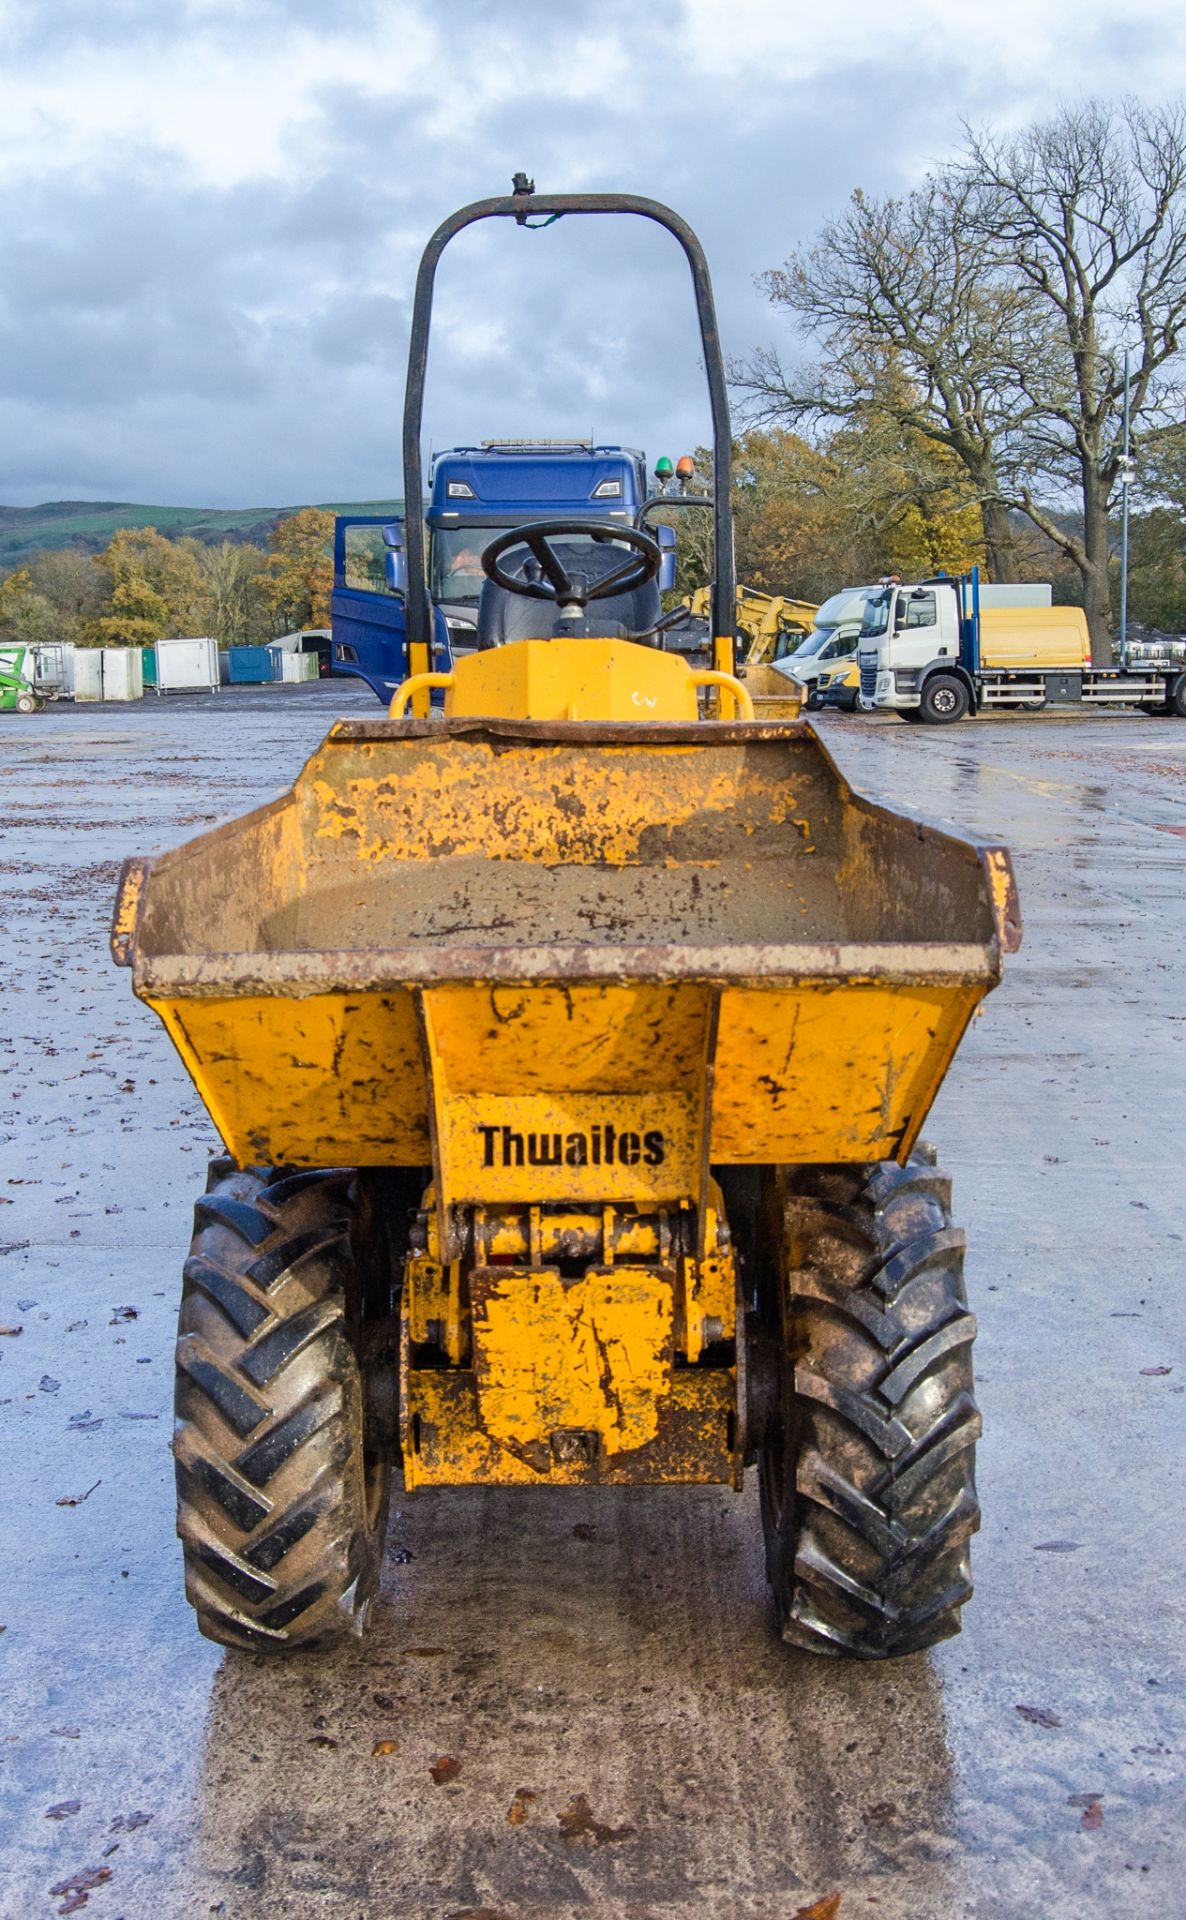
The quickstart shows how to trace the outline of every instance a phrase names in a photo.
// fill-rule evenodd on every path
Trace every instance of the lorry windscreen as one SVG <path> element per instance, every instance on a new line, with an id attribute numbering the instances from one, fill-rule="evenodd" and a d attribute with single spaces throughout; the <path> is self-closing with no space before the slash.
<path id="1" fill-rule="evenodd" d="M 432 531 L 432 569 L 431 592 L 434 602 L 477 604 L 484 576 L 481 565 L 481 554 L 486 547 L 508 530 L 508 525 L 480 524 L 446 528 L 434 527 Z"/>
<path id="2" fill-rule="evenodd" d="M 813 628 L 797 647 L 788 650 L 788 656 L 779 656 L 801 659 L 817 655 L 833 636 L 834 627 L 817 627 Z"/>
<path id="3" fill-rule="evenodd" d="M 438 525 L 432 529 L 431 592 L 434 602 L 441 604 L 477 604 L 484 579 L 481 563 L 482 552 L 516 522 L 499 525 L 484 522 L 443 528 Z M 566 545 L 592 544 L 580 536 L 566 536 Z M 523 557 L 521 551 L 514 562 Z"/>
<path id="4" fill-rule="evenodd" d="M 884 635 L 888 628 L 893 592 L 891 588 L 873 597 L 867 602 L 860 630 L 860 639 L 875 638 Z"/>

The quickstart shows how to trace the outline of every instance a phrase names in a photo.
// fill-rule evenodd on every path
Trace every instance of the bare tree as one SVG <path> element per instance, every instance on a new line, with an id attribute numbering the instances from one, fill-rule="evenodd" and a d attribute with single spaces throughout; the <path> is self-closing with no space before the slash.
<path id="1" fill-rule="evenodd" d="M 1015 502 L 1079 570 L 1096 664 L 1111 661 L 1108 516 L 1119 469 L 1123 350 L 1132 349 L 1132 417 L 1136 432 L 1166 430 L 1181 413 L 1181 393 L 1171 380 L 1186 312 L 1186 117 L 1181 104 L 1155 109 L 1128 100 L 1118 108 L 1097 101 L 1065 108 L 1049 121 L 1011 139 L 969 132 L 966 153 L 956 173 L 987 244 L 1013 262 L 1013 272 L 1040 303 L 1058 333 L 1060 349 L 1054 379 L 1049 361 L 1009 369 L 1030 406 L 1028 475 L 1019 477 Z M 1050 508 L 1071 487 L 1081 503 L 1081 533 Z"/>
<path id="2" fill-rule="evenodd" d="M 1009 273 L 1003 247 L 986 247 L 981 183 L 940 172 L 905 199 L 872 200 L 857 190 L 842 216 L 826 225 L 815 244 L 759 278 L 774 304 L 788 309 L 823 352 L 815 365 L 787 367 L 777 349 L 767 348 L 734 372 L 735 385 L 749 397 L 749 417 L 801 425 L 882 416 L 942 457 L 918 475 L 916 499 L 921 506 L 929 489 L 950 494 L 952 455 L 964 473 L 966 503 L 980 506 L 988 569 L 997 581 L 1016 578 L 1015 544 L 1009 513 L 1019 446 L 1035 410 L 1019 375 L 1051 356 L 1050 327 L 1028 283 Z"/>

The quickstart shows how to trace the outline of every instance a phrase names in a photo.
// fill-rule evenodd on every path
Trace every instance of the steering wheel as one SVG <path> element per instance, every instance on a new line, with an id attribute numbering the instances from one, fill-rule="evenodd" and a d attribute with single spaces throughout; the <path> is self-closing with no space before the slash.
<path id="1" fill-rule="evenodd" d="M 625 525 L 608 526 L 604 520 L 584 519 L 538 521 L 510 528 L 487 546 L 480 557 L 484 575 L 503 590 L 521 596 L 584 608 L 590 602 L 632 592 L 658 577 L 662 557 L 658 543 L 650 535 Z M 620 565 L 593 582 L 580 572 L 569 573 L 551 544 L 553 540 L 570 535 L 588 536 L 598 543 L 616 542 L 633 549 Z M 536 561 L 544 578 L 535 582 L 506 570 L 501 563 L 504 555 L 521 546 L 527 548 Z"/>

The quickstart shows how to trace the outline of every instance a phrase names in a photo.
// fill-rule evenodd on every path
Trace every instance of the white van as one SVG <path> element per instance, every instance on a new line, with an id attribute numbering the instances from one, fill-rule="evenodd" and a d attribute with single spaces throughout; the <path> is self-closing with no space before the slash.
<path id="1" fill-rule="evenodd" d="M 844 588 L 826 600 L 818 609 L 812 629 L 797 648 L 785 657 L 771 663 L 777 671 L 799 682 L 809 692 L 821 671 L 856 655 L 858 641 L 867 601 L 881 590 L 877 585 Z"/>

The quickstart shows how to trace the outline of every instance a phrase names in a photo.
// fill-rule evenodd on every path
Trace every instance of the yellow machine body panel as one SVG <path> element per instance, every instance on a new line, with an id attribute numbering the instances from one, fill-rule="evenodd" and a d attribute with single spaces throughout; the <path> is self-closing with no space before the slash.
<path id="1" fill-rule="evenodd" d="M 507 1200 L 672 1202 L 701 1195 L 709 1164 L 905 1157 L 975 1004 L 996 980 L 1015 914 L 1006 855 L 910 823 L 850 792 L 809 728 L 662 725 L 649 729 L 447 720 L 339 723 L 286 798 L 150 864 L 131 863 L 120 910 L 119 953 L 134 960 L 136 991 L 160 1013 L 231 1152 L 243 1163 L 433 1166 L 445 1206 Z"/>
<path id="2" fill-rule="evenodd" d="M 550 639 L 528 640 L 458 658 L 444 704 L 446 715 L 559 720 L 643 721 L 649 718 L 694 721 L 698 718 L 697 692 L 687 662 L 676 655 L 622 641 L 577 638 L 557 643 Z"/>
<path id="3" fill-rule="evenodd" d="M 145 996 L 164 1021 L 228 1149 L 240 1164 L 430 1165 L 434 1141 L 443 1189 L 452 1202 L 596 1200 L 665 1204 L 698 1192 L 704 1163 L 836 1162 L 894 1158 L 909 1150 L 971 1014 L 989 982 L 983 977 L 918 983 L 822 980 L 786 988 L 574 983 L 564 1005 L 550 985 L 461 984 L 285 999 L 259 994 L 241 998 Z M 588 1027 L 624 1037 L 621 1046 L 590 1047 Z M 628 1036 L 643 1030 L 648 1044 L 636 1063 L 627 1054 Z M 435 1042 L 446 1024 L 450 1038 L 443 1057 Z M 521 1068 L 530 1047 L 539 1048 L 528 1075 Z"/>

